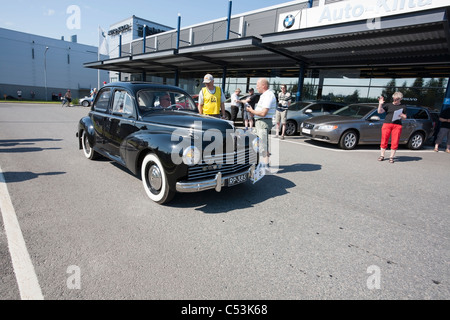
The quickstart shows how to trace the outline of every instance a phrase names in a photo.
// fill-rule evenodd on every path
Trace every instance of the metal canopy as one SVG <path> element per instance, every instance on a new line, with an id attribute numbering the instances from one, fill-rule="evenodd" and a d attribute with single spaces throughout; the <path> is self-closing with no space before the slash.
<path id="1" fill-rule="evenodd" d="M 298 76 L 298 71 L 301 64 L 309 68 L 361 68 L 369 66 L 376 68 L 394 66 L 414 66 L 420 68 L 429 65 L 441 65 L 442 77 L 448 77 L 450 72 L 450 41 L 449 24 L 446 13 L 450 8 L 445 8 L 383 18 L 372 26 L 370 22 L 364 21 L 261 35 L 261 38 L 253 37 L 235 39 L 199 45 L 182 47 L 178 51 L 174 49 L 141 54 L 85 64 L 84 67 L 131 73 L 143 73 L 160 76 L 172 76 L 177 69 L 181 76 L 202 77 L 205 73 L 222 74 L 225 67 L 229 77 L 280 75 L 279 76 Z"/>

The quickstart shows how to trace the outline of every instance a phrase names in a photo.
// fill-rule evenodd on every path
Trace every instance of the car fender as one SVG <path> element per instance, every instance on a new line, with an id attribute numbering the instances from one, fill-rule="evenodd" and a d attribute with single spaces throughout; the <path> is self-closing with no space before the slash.
<path id="1" fill-rule="evenodd" d="M 79 149 L 82 149 L 82 133 L 84 130 L 87 134 L 88 140 L 91 146 L 95 146 L 95 134 L 94 125 L 91 118 L 87 116 L 80 119 L 78 126 L 78 130 L 77 134 L 79 142 Z"/>
<path id="2" fill-rule="evenodd" d="M 155 153 L 160 160 L 167 174 L 170 187 L 175 186 L 176 181 L 182 176 L 187 175 L 187 166 L 183 164 L 178 165 L 173 162 L 172 157 L 172 151 L 173 147 L 176 142 L 172 141 L 172 133 L 168 132 L 164 132 L 157 130 L 154 131 L 150 130 L 141 130 L 129 136 L 121 147 L 125 149 L 121 153 L 125 155 L 124 159 L 126 167 L 135 174 L 139 173 L 142 162 L 146 154 L 150 152 Z"/>

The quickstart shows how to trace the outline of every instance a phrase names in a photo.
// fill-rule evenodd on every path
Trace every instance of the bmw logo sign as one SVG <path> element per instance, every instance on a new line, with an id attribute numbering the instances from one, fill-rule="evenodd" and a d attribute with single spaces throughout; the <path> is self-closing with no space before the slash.
<path id="1" fill-rule="evenodd" d="M 291 28 L 294 25 L 295 21 L 295 17 L 293 15 L 290 15 L 286 16 L 283 22 L 283 26 L 287 29 Z"/>

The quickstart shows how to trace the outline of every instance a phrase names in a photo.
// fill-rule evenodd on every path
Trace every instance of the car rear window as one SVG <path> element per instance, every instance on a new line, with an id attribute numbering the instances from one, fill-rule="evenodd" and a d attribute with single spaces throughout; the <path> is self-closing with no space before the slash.
<path id="1" fill-rule="evenodd" d="M 94 110 L 102 112 L 106 112 L 108 108 L 110 99 L 111 97 L 111 92 L 110 88 L 105 88 L 100 91 L 97 99 L 95 102 L 94 106 Z"/>
<path id="2" fill-rule="evenodd" d="M 354 118 L 361 119 L 366 115 L 373 110 L 374 110 L 374 107 L 370 106 L 360 105 L 348 105 L 338 110 L 333 113 L 335 115 L 352 117 Z"/>

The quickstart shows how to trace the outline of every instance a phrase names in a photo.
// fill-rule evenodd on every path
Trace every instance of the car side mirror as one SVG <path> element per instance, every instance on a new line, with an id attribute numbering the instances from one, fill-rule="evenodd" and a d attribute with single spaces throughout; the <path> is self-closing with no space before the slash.
<path id="1" fill-rule="evenodd" d="M 373 121 L 380 121 L 380 117 L 375 115 L 369 118 L 371 119 L 368 120 Z"/>
<path id="2" fill-rule="evenodd" d="M 307 114 L 311 114 L 312 112 L 312 110 L 311 109 L 307 109 L 307 111 L 306 109 L 304 113 Z"/>

